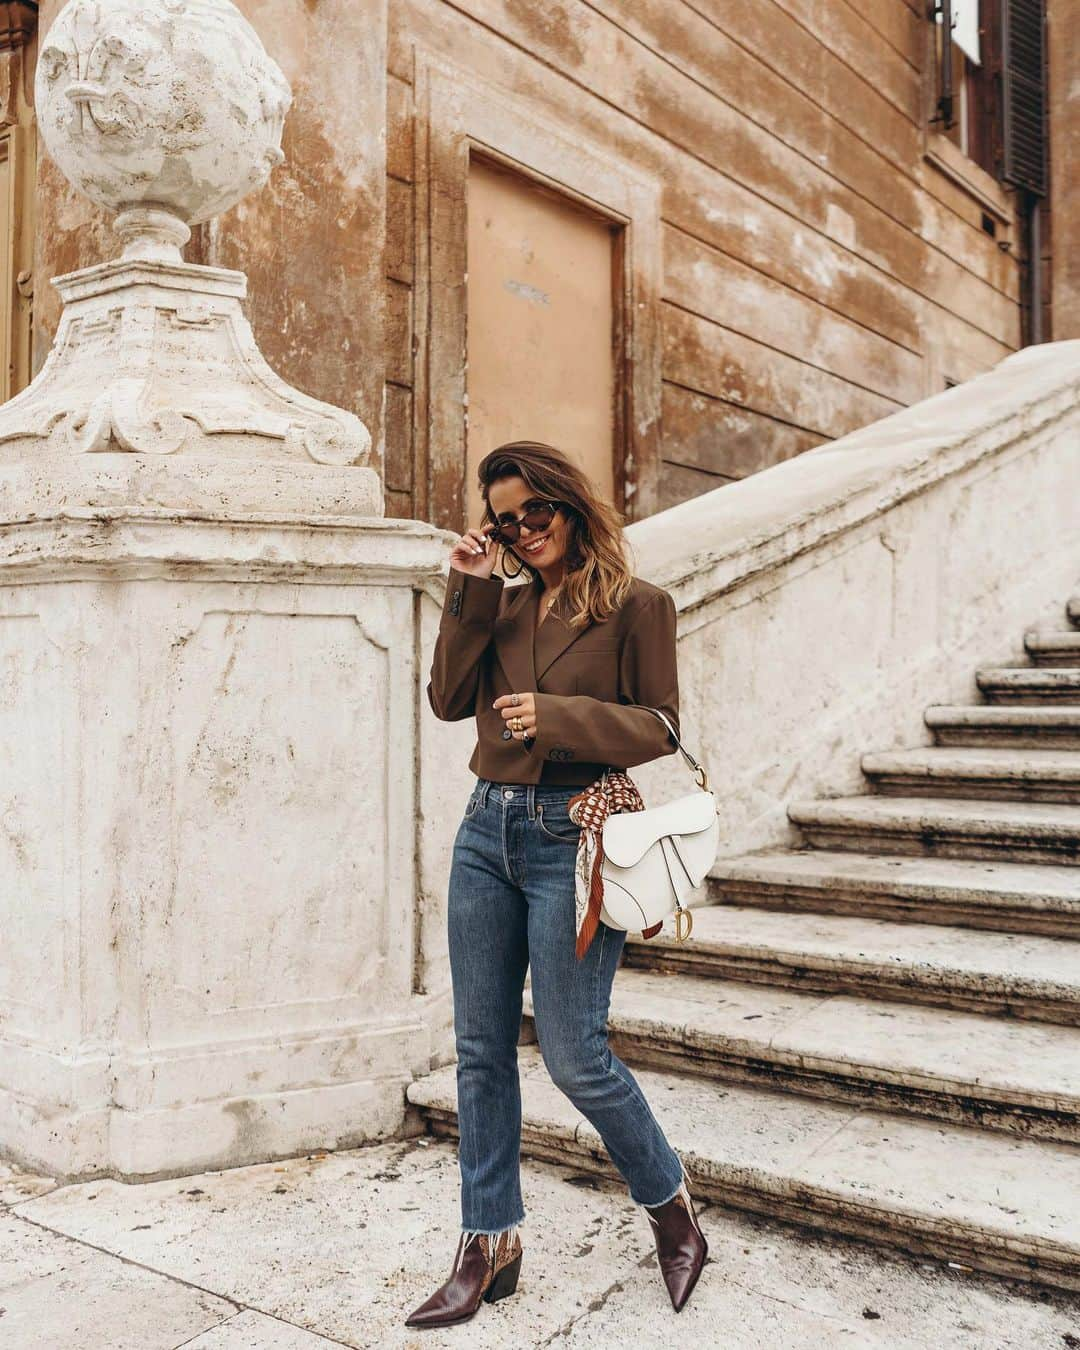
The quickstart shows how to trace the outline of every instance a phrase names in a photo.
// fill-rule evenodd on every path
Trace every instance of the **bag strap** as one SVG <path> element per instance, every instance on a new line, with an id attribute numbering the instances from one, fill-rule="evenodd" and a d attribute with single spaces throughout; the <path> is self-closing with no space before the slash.
<path id="1" fill-rule="evenodd" d="M 643 705 L 632 705 L 643 707 L 652 712 L 663 722 L 682 755 L 689 769 L 698 780 L 698 784 L 704 791 L 709 791 L 708 775 L 705 769 L 699 762 L 683 745 L 669 718 L 658 709 Z"/>

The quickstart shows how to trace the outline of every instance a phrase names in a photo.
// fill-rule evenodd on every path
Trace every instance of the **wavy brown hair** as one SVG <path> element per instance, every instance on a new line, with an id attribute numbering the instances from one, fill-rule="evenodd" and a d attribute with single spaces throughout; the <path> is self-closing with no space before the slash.
<path id="1" fill-rule="evenodd" d="M 561 450 L 544 443 L 525 440 L 505 443 L 487 454 L 478 466 L 479 485 L 484 501 L 483 525 L 496 523 L 489 501 L 489 489 L 494 482 L 519 475 L 536 497 L 559 501 L 566 517 L 567 531 L 563 588 L 570 610 L 569 624 L 576 626 L 606 619 L 622 605 L 630 590 L 632 575 L 622 531 L 624 519 L 614 506 L 602 498 L 585 474 Z M 531 582 L 538 574 L 520 554 L 516 554 Z M 507 548 L 503 546 L 502 560 L 504 573 Z"/>

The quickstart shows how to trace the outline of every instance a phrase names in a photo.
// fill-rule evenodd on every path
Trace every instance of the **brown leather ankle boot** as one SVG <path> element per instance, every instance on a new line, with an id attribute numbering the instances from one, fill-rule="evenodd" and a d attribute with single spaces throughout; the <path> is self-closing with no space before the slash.
<path id="1" fill-rule="evenodd" d="M 674 1197 L 660 1206 L 644 1207 L 652 1225 L 660 1269 L 675 1312 L 681 1311 L 697 1282 L 707 1256 L 708 1246 L 697 1219 L 684 1175 L 683 1183 Z"/>
<path id="2" fill-rule="evenodd" d="M 467 1320 L 475 1314 L 482 1301 L 494 1302 L 515 1292 L 521 1265 L 522 1246 L 515 1226 L 502 1233 L 494 1240 L 481 1233 L 461 1233 L 451 1275 L 447 1281 L 406 1319 L 405 1325 L 412 1327 L 440 1327 Z"/>

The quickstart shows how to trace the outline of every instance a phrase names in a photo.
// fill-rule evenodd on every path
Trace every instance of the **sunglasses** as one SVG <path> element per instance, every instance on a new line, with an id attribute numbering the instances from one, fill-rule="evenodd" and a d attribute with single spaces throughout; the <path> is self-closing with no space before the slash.
<path id="1" fill-rule="evenodd" d="M 563 503 L 552 500 L 533 506 L 517 519 L 497 521 L 490 529 L 491 538 L 500 544 L 511 545 L 517 543 L 523 524 L 533 532 L 541 531 L 550 526 L 558 509 Z"/>

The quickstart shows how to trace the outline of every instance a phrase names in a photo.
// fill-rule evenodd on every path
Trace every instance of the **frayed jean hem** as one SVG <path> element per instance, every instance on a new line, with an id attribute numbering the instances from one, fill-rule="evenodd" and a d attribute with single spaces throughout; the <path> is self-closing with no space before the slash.
<path id="1" fill-rule="evenodd" d="M 665 1199 L 649 1202 L 645 1202 L 635 1201 L 633 1202 L 643 1208 L 656 1208 L 669 1202 L 677 1196 L 683 1188 L 683 1186 L 689 1184 L 689 1177 L 683 1164 L 680 1158 L 681 1175 L 680 1180 L 673 1191 Z"/>
<path id="2" fill-rule="evenodd" d="M 462 1223 L 460 1231 L 467 1237 L 486 1236 L 490 1241 L 494 1241 L 507 1233 L 512 1239 L 525 1220 L 525 1216 L 523 1212 L 518 1219 L 500 1229 L 488 1230 L 470 1228 Z"/>

